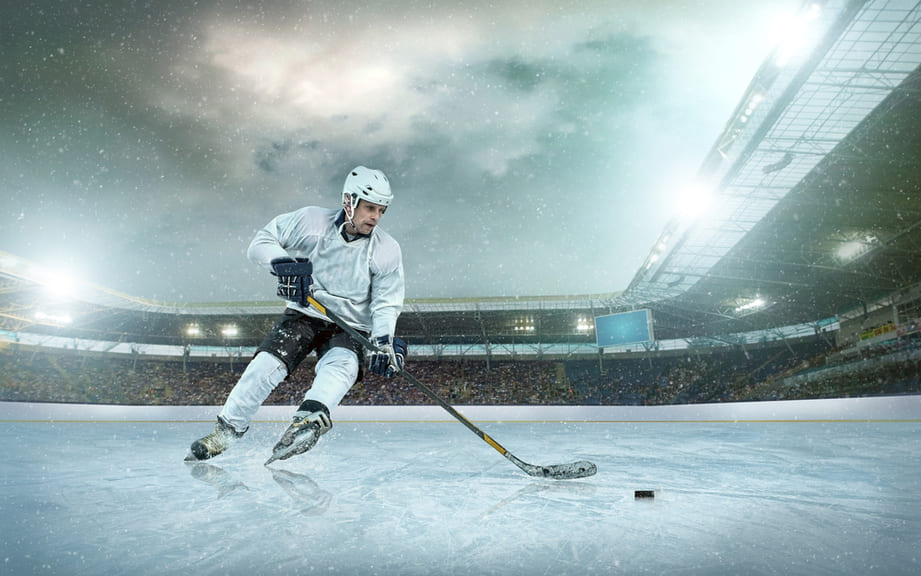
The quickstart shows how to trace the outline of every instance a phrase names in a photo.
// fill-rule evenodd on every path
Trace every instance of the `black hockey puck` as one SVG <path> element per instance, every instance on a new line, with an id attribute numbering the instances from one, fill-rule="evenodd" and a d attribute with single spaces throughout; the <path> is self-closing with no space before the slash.
<path id="1" fill-rule="evenodd" d="M 635 499 L 651 499 L 655 497 L 655 493 L 654 490 L 635 490 L 634 497 L 635 495 Z"/>

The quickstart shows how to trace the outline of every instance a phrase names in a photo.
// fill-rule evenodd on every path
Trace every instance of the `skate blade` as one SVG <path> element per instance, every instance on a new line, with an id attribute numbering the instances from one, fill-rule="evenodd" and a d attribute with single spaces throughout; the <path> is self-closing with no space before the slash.
<path id="1" fill-rule="evenodd" d="M 263 464 L 266 466 L 278 460 L 286 459 L 288 457 L 293 454 L 298 447 L 298 445 L 296 442 L 280 450 L 273 452 L 272 456 Z"/>
<path id="2" fill-rule="evenodd" d="M 319 438 L 316 434 L 316 429 L 311 429 L 298 437 L 296 437 L 294 442 L 290 445 L 282 449 L 275 451 L 269 459 L 263 464 L 266 466 L 278 460 L 283 460 L 294 455 L 307 452 L 315 446 Z"/>
<path id="3" fill-rule="evenodd" d="M 263 465 L 266 466 L 278 460 L 284 459 L 294 451 L 294 446 L 290 446 L 286 448 L 273 453 L 271 457 Z"/>

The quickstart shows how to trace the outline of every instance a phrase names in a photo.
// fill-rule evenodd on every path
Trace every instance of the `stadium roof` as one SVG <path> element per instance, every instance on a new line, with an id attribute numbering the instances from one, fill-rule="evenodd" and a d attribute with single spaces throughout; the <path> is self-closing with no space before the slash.
<path id="1" fill-rule="evenodd" d="M 921 219 L 921 129 L 921 73 L 921 5 L 915 2 L 829 2 L 817 15 L 827 31 L 798 67 L 781 66 L 782 52 L 775 53 L 762 67 L 701 169 L 701 180 L 714 188 L 709 215 L 692 223 L 672 222 L 660 237 L 661 253 L 653 251 L 620 302 L 640 305 L 653 299 L 660 321 L 673 311 L 673 324 L 721 326 L 728 330 L 777 326 L 836 316 L 921 282 L 918 230 Z"/>
<path id="2" fill-rule="evenodd" d="M 921 282 L 921 85 L 921 3 L 881 1 L 869 2 L 827 2 L 816 16 L 824 33 L 798 57 L 779 49 L 764 63 L 700 169 L 700 185 L 711 193 L 704 215 L 671 221 L 624 294 L 524 298 L 409 300 L 400 321 L 400 333 L 418 341 L 491 341 L 516 340 L 593 341 L 595 337 L 575 323 L 603 314 L 646 307 L 653 309 L 658 338 L 683 338 L 770 329 L 854 313 L 917 287 Z M 0 313 L 3 327 L 10 330 L 66 330 L 75 334 L 123 334 L 123 338 L 182 338 L 178 328 L 196 318 L 210 317 L 212 324 L 247 318 L 254 333 L 261 335 L 279 312 L 280 302 L 181 305 L 138 299 L 97 286 L 78 286 L 68 314 L 80 321 L 67 325 L 48 306 L 54 303 L 40 285 L 53 284 L 58 292 L 66 280 L 46 275 L 8 254 L 0 262 Z"/>

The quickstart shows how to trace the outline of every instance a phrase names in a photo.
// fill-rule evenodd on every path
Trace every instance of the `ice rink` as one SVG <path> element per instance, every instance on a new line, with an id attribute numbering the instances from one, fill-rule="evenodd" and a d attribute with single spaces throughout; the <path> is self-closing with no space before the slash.
<path id="1" fill-rule="evenodd" d="M 0 571 L 4 574 L 175 574 L 215 575 L 276 574 L 398 575 L 775 574 L 921 574 L 921 396 L 703 407 L 560 409 L 458 408 L 519 458 L 534 464 L 558 464 L 586 458 L 597 464 L 598 474 L 587 479 L 558 481 L 530 478 L 438 407 L 345 410 L 313 451 L 270 467 L 263 466 L 293 407 L 267 409 L 233 450 L 209 462 L 184 463 L 190 441 L 208 432 L 216 409 L 124 408 L 0 403 L 0 441 L 3 471 L 0 483 Z M 634 490 L 655 490 L 654 499 L 634 499 Z"/>

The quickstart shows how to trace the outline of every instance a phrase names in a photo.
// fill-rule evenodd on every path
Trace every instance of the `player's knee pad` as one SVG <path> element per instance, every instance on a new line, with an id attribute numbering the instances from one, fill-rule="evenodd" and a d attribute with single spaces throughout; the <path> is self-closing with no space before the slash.
<path id="1" fill-rule="evenodd" d="M 291 374 L 313 349 L 313 343 L 315 332 L 307 316 L 293 309 L 287 309 L 258 347 L 258 352 L 268 352 L 285 364 L 288 374 Z"/>

